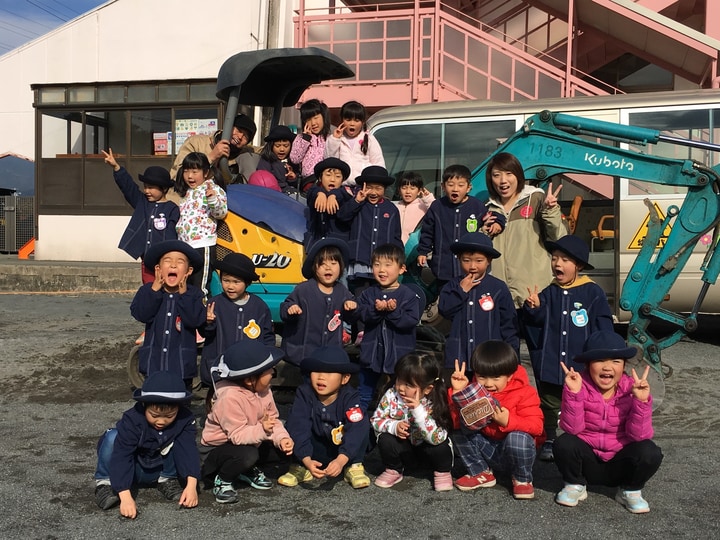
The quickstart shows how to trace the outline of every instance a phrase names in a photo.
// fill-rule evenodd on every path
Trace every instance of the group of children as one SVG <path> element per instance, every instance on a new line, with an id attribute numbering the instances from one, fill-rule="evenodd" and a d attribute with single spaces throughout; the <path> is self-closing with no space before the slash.
<path id="1" fill-rule="evenodd" d="M 501 256 L 490 240 L 504 230 L 505 218 L 471 196 L 470 170 L 462 166 L 449 166 L 442 175 L 444 197 L 434 202 L 417 175 L 408 174 L 401 179 L 399 205 L 386 199 L 385 189 L 395 182 L 382 165 L 371 164 L 353 173 L 353 152 L 368 156 L 373 141 L 357 118 L 347 117 L 324 143 L 341 157 L 325 157 L 306 169 L 304 160 L 296 180 L 310 176 L 307 254 L 302 271 L 304 278 L 282 305 L 283 349 L 276 349 L 269 309 L 245 289 L 258 277 L 251 259 L 235 253 L 216 263 L 224 293 L 205 301 L 208 292 L 191 284 L 208 284 L 217 223 L 227 213 L 226 193 L 212 182 L 206 156 L 189 154 L 179 172 L 180 215 L 162 206 L 170 185 L 157 170 L 143 174 L 145 200 L 130 195 L 132 181 L 110 153 L 105 155 L 128 201 L 136 207 L 137 232 L 125 234 L 123 244 L 143 237 L 144 283 L 131 304 L 132 315 L 147 325 L 139 368 L 148 378 L 135 398 L 139 403 L 98 444 L 96 503 L 105 510 L 119 503 L 122 516 L 134 517 L 137 509 L 128 499 L 131 486 L 155 481 L 162 494 L 188 508 L 197 504 L 196 483 L 201 479 L 220 503 L 236 503 L 239 482 L 262 490 L 272 487 L 261 466 L 275 460 L 288 466 L 277 482 L 285 487 L 319 478 L 343 476 L 355 489 L 371 484 L 362 463 L 372 432 L 385 467 L 374 485 L 388 489 L 402 480 L 405 467 L 418 455 L 431 464 L 435 490 L 469 490 L 496 485 L 494 471 L 509 472 L 515 499 L 534 498 L 532 470 L 538 448 L 555 460 L 566 484 L 555 500 L 568 507 L 587 497 L 586 482 L 621 486 L 617 500 L 635 514 L 650 510 L 639 491 L 659 466 L 663 456 L 651 440 L 651 399 L 646 377 L 623 375 L 624 362 L 635 354 L 612 330 L 612 320 L 603 290 L 578 272 L 589 266 L 587 244 L 570 235 L 546 244 L 555 280 L 544 290 L 531 289 L 520 315 L 523 323 L 543 328 L 542 347 L 530 350 L 537 391 L 519 361 L 519 319 L 506 283 L 490 275 L 491 261 Z M 452 322 L 443 363 L 416 349 L 416 331 L 424 306 L 423 293 L 401 282 L 406 267 L 404 241 L 419 225 L 418 264 L 429 265 L 439 284 L 439 311 Z M 185 422 L 191 379 L 197 375 L 195 331 L 205 336 L 200 377 L 215 395 L 197 448 L 194 422 Z M 280 419 L 269 385 L 280 359 L 300 368 L 303 380 L 285 424 Z M 322 106 L 306 110 L 297 151 L 320 157 L 317 147 L 325 125 Z M 360 349 L 358 362 L 351 362 L 343 349 L 351 324 Z M 374 411 L 369 407 L 384 375 L 391 383 Z M 159 236 L 175 219 L 178 241 Z M 452 480 L 454 451 L 466 471 Z M 556 437 L 559 411 L 563 435 Z M 281 152 L 296 152 L 295 141 Z M 348 382 L 357 372 L 357 390 Z"/>

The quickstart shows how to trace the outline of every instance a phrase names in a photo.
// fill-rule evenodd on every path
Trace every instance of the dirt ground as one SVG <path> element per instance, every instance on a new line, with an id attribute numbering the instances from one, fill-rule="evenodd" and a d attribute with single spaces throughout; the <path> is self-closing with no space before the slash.
<path id="1" fill-rule="evenodd" d="M 666 456 L 662 468 L 644 490 L 653 510 L 647 516 L 632 516 L 612 501 L 613 491 L 592 489 L 589 499 L 573 510 L 553 504 L 553 495 L 563 484 L 553 464 L 536 463 L 535 482 L 537 496 L 534 501 L 512 501 L 505 481 L 494 488 L 471 493 L 434 493 L 424 473 L 410 475 L 401 485 L 387 491 L 372 487 L 357 493 L 343 483 L 313 483 L 293 489 L 277 487 L 264 493 L 244 488 L 240 504 L 219 506 L 208 492 L 202 492 L 197 510 L 178 510 L 153 490 L 141 490 L 138 500 L 141 516 L 133 522 L 120 518 L 116 510 L 102 512 L 93 504 L 93 479 L 96 439 L 133 404 L 126 369 L 127 356 L 142 328 L 129 314 L 130 295 L 58 295 L 4 294 L 0 296 L 0 378 L 4 383 L 0 398 L 0 502 L 0 538 L 146 538 L 231 537 L 250 535 L 260 538 L 286 536 L 297 538 L 384 537 L 448 538 L 472 535 L 481 538 L 551 538 L 571 534 L 575 537 L 642 538 L 673 537 L 677 538 L 720 537 L 717 501 L 720 497 L 716 464 L 720 458 L 717 439 L 720 434 L 719 337 L 717 320 L 701 326 L 701 335 L 673 346 L 662 357 L 673 368 L 662 407 L 655 414 L 656 440 Z M 371 458 L 365 465 L 372 474 L 381 472 Z M 192 405 L 202 422 L 202 404 L 198 399 Z"/>

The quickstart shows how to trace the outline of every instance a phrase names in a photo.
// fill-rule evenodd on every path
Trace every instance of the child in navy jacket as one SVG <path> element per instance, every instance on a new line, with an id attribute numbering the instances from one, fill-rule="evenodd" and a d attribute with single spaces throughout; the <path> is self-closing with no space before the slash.
<path id="1" fill-rule="evenodd" d="M 316 478 L 337 477 L 345 470 L 344 479 L 357 489 L 369 486 L 370 480 L 365 473 L 362 462 L 368 442 L 369 430 L 368 418 L 359 405 L 359 393 L 349 383 L 351 374 L 357 372 L 359 366 L 350 362 L 348 355 L 341 347 L 332 345 L 316 349 L 310 356 L 302 360 L 301 369 L 310 376 L 298 389 L 285 426 L 295 444 L 293 451 L 294 456 L 300 463 L 291 465 L 288 473 L 278 479 L 279 484 L 291 487 Z"/>
<path id="2" fill-rule="evenodd" d="M 187 282 L 194 269 L 202 267 L 202 262 L 197 251 L 187 244 L 179 240 L 170 240 L 154 245 L 148 250 L 144 262 L 147 267 L 155 270 L 155 280 L 139 288 L 130 306 L 131 313 L 136 320 L 145 323 L 145 339 L 139 350 L 139 372 L 147 376 L 158 371 L 171 371 L 180 375 L 189 387 L 197 373 L 197 357 L 196 330 L 207 320 L 202 290 Z"/>
<path id="3" fill-rule="evenodd" d="M 545 428 L 548 439 L 539 456 L 541 460 L 553 461 L 552 443 L 555 438 L 565 375 L 561 367 L 561 362 L 579 371 L 584 367 L 582 363 L 572 361 L 582 351 L 586 341 L 595 331 L 613 331 L 613 323 L 608 301 L 604 291 L 588 277 L 578 275 L 581 270 L 594 268 L 588 263 L 589 253 L 588 245 L 581 239 L 572 235 L 567 235 L 554 242 L 546 241 L 544 246 L 551 254 L 551 267 L 554 277 L 550 285 L 538 293 L 536 285 L 534 292 L 528 289 L 529 295 L 523 306 L 522 316 L 526 322 L 541 329 L 541 347 L 531 349 L 530 354 L 533 370 L 545 420 Z"/>
<path id="4" fill-rule="evenodd" d="M 319 162 L 314 168 L 314 174 L 317 179 L 317 183 L 313 184 L 307 192 L 307 204 L 308 208 L 307 227 L 304 243 L 306 251 L 310 250 L 316 242 L 324 238 L 331 237 L 339 238 L 347 242 L 349 238 L 350 230 L 349 223 L 337 220 L 337 213 L 340 207 L 352 197 L 348 191 L 342 187 L 342 182 L 347 179 L 350 173 L 350 169 L 348 165 L 338 158 L 330 157 Z"/>
<path id="5" fill-rule="evenodd" d="M 458 258 L 463 274 L 450 280 L 441 290 L 438 307 L 441 315 L 452 322 L 451 330 L 445 346 L 445 368 L 453 369 L 455 360 L 469 365 L 472 354 L 477 346 L 488 340 L 501 340 L 511 345 L 519 358 L 519 331 L 516 310 L 509 289 L 503 281 L 490 275 L 489 270 L 492 259 L 498 258 L 501 254 L 493 248 L 490 238 L 482 232 L 464 234 L 450 249 Z"/>
<path id="6" fill-rule="evenodd" d="M 142 262 L 149 247 L 161 241 L 177 239 L 176 227 L 180 214 L 177 204 L 167 199 L 167 193 L 174 183 L 166 169 L 158 166 L 148 167 L 143 174 L 137 176 L 144 185 L 140 190 L 126 169 L 118 164 L 110 148 L 108 152 L 103 151 L 106 163 L 113 167 L 113 175 L 115 182 L 126 200 L 134 209 L 132 216 L 120 240 L 118 247 L 135 259 L 140 258 Z M 142 263 L 142 283 L 148 283 L 154 281 L 154 272 L 146 269 Z"/>
<path id="7" fill-rule="evenodd" d="M 200 473 L 200 461 L 196 441 L 196 423 L 194 415 L 186 405 L 193 395 L 186 390 L 183 380 L 175 373 L 156 372 L 146 379 L 141 389 L 136 390 L 133 396 L 137 402 L 134 407 L 125 412 L 115 428 L 109 429 L 100 439 L 97 446 L 98 460 L 95 476 L 96 485 L 95 496 L 97 505 L 105 511 L 120 503 L 120 515 L 131 519 L 137 517 L 137 507 L 131 491 L 131 487 L 157 482 L 157 488 L 167 499 L 177 501 L 180 506 L 190 508 L 198 505 L 197 483 Z M 185 488 L 180 485 L 178 475 L 184 479 Z"/>
<path id="8" fill-rule="evenodd" d="M 483 230 L 492 237 L 502 232 L 505 226 L 505 217 L 495 212 L 489 212 L 484 203 L 469 194 L 472 188 L 470 169 L 461 165 L 453 165 L 446 168 L 443 174 L 442 186 L 446 195 L 432 203 L 423 220 L 418 246 L 417 264 L 421 266 L 429 265 L 436 279 L 440 281 L 440 286 L 454 277 L 462 275 L 459 262 L 449 249 L 463 234 Z M 427 258 L 431 252 L 433 258 Z"/>

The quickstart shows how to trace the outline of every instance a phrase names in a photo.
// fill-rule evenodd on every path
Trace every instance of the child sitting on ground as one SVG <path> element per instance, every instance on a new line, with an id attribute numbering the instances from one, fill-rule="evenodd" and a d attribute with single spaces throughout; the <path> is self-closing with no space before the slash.
<path id="1" fill-rule="evenodd" d="M 358 300 L 359 316 L 365 326 L 364 336 L 360 345 L 360 364 L 359 389 L 362 411 L 367 411 L 382 374 L 393 375 L 397 361 L 406 354 L 414 351 L 416 346 L 416 332 L 424 307 L 424 303 L 413 288 L 399 283 L 400 275 L 405 272 L 405 251 L 395 244 L 384 244 L 375 249 L 372 255 L 372 270 L 376 281 L 374 285 L 364 290 Z"/>
<path id="2" fill-rule="evenodd" d="M 120 515 L 133 519 L 137 516 L 137 507 L 131 491 L 134 487 L 156 483 L 158 491 L 168 500 L 175 501 L 182 507 L 191 508 L 198 505 L 197 483 L 200 473 L 199 453 L 196 444 L 196 423 L 194 415 L 187 406 L 192 394 L 187 391 L 182 380 L 177 374 L 169 372 L 156 372 L 145 380 L 142 387 L 134 392 L 133 397 L 137 402 L 134 407 L 125 412 L 115 428 L 109 429 L 100 439 L 97 446 L 98 460 L 95 475 L 96 488 L 95 493 L 96 504 L 103 510 L 107 510 L 120 503 Z M 178 480 L 178 474 L 183 481 L 184 489 Z"/>
<path id="3" fill-rule="evenodd" d="M 467 365 L 477 345 L 489 340 L 501 340 L 511 345 L 519 357 L 518 321 L 514 304 L 507 285 L 502 281 L 490 274 L 491 261 L 502 255 L 493 248 L 490 238 L 481 232 L 466 233 L 449 248 L 459 260 L 462 274 L 446 283 L 440 292 L 438 306 L 441 315 L 452 322 L 450 333 L 445 345 L 445 369 L 452 369 L 454 360 Z"/>
<path id="4" fill-rule="evenodd" d="M 340 347 L 345 343 L 343 321 L 352 322 L 356 319 L 357 304 L 354 297 L 339 280 L 343 273 L 348 255 L 347 245 L 341 239 L 327 238 L 314 244 L 303 264 L 302 272 L 307 281 L 298 284 L 280 307 L 280 316 L 284 323 L 282 347 L 285 351 L 287 361 L 297 366 L 317 348 L 332 345 Z"/>
<path id="5" fill-rule="evenodd" d="M 583 369 L 584 365 L 572 361 L 583 349 L 584 344 L 592 333 L 602 330 L 613 331 L 613 322 L 608 300 L 603 289 L 588 277 L 578 275 L 583 269 L 592 270 L 593 266 L 588 263 L 589 251 L 587 243 L 574 235 L 566 235 L 555 241 L 545 241 L 546 250 L 551 253 L 551 268 L 554 278 L 551 284 L 538 293 L 537 286 L 531 291 L 523 306 L 522 316 L 526 322 L 540 330 L 539 348 L 530 348 L 530 357 L 543 412 L 547 439 L 540 452 L 539 459 L 546 461 L 553 461 L 552 444 L 556 436 L 564 376 L 561 366 L 562 359 L 568 367 L 573 367 L 578 371 Z"/>
<path id="6" fill-rule="evenodd" d="M 599 331 L 592 334 L 585 344 L 583 353 L 575 357 L 575 362 L 585 363 L 586 368 L 580 373 L 561 363 L 565 376 L 559 427 L 565 432 L 554 441 L 555 462 L 566 485 L 556 496 L 556 503 L 572 507 L 587 498 L 586 484 L 619 487 L 615 499 L 630 512 L 636 514 L 649 512 L 649 506 L 642 496 L 641 490 L 660 467 L 663 457 L 660 449 L 651 439 L 653 435 L 652 418 L 652 398 L 647 378 L 650 367 L 646 365 L 643 375 L 639 377 L 633 367 L 631 376 L 624 373 L 626 360 L 633 358 L 637 352 L 635 348 L 627 346 L 623 338 L 612 331 Z"/>
<path id="7" fill-rule="evenodd" d="M 231 345 L 242 340 L 260 340 L 266 345 L 274 347 L 276 341 L 272 323 L 272 316 L 266 303 L 258 296 L 247 292 L 247 288 L 254 281 L 260 279 L 255 270 L 255 266 L 250 258 L 241 253 L 230 253 L 221 260 L 216 262 L 215 267 L 219 270 L 223 293 L 212 298 L 208 301 L 206 323 L 199 331 L 206 338 L 202 349 L 201 380 L 206 386 L 212 386 L 210 369 L 218 364 L 221 354 Z"/>
<path id="8" fill-rule="evenodd" d="M 292 143 L 296 136 L 286 125 L 278 125 L 273 127 L 264 139 L 266 143 L 261 152 L 257 169 L 270 171 L 277 181 L 282 192 L 288 194 L 295 194 L 298 190 L 298 180 L 299 168 L 289 160 L 290 151 Z"/>
<path id="9" fill-rule="evenodd" d="M 144 264 L 155 273 L 154 281 L 141 286 L 133 298 L 130 308 L 132 317 L 145 324 L 145 339 L 138 352 L 140 373 L 147 376 L 157 371 L 171 371 L 180 375 L 190 389 L 192 385 L 192 380 L 197 374 L 197 357 L 196 330 L 205 322 L 206 314 L 202 291 L 187 281 L 195 268 L 203 265 L 196 250 L 180 240 L 168 240 L 154 245 L 146 253 Z"/>
<path id="10" fill-rule="evenodd" d="M 200 452 L 205 457 L 202 469 L 202 477 L 206 486 L 212 486 L 216 502 L 224 504 L 239 502 L 234 483 L 242 481 L 257 489 L 270 489 L 273 485 L 258 466 L 278 458 L 275 447 L 287 456 L 292 454 L 294 443 L 279 418 L 279 414 L 270 387 L 276 365 L 283 356 L 281 350 L 268 347 L 258 340 L 238 342 L 230 346 L 222 356 L 218 365 L 212 369 L 215 393 L 215 400 L 209 413 L 202 434 Z"/>
<path id="11" fill-rule="evenodd" d="M 508 344 L 501 341 L 491 340 L 479 345 L 472 355 L 471 364 L 474 374 L 474 383 L 483 387 L 496 402 L 492 408 L 491 421 L 479 430 L 471 430 L 464 426 L 452 435 L 454 445 L 468 473 L 456 480 L 455 484 L 462 492 L 497 485 L 493 470 L 509 470 L 512 476 L 512 491 L 514 499 L 533 499 L 534 495 L 532 468 L 536 457 L 536 449 L 544 440 L 542 413 L 537 392 L 530 384 L 526 371 L 519 363 L 514 349 Z M 455 361 L 455 370 L 451 376 L 450 407 L 455 429 L 461 428 L 459 408 L 451 396 L 466 389 L 469 381 L 465 373 L 465 363 L 460 365 Z"/>
<path id="12" fill-rule="evenodd" d="M 154 272 L 145 268 L 143 262 L 147 249 L 156 243 L 166 240 L 177 239 L 176 225 L 180 217 L 179 208 L 175 203 L 167 199 L 167 193 L 174 184 L 166 168 L 155 166 L 148 167 L 143 174 L 137 175 L 144 188 L 139 188 L 125 168 L 118 164 L 110 147 L 107 152 L 102 151 L 106 163 L 113 167 L 113 175 L 115 182 L 126 200 L 134 209 L 133 213 L 120 241 L 118 247 L 135 259 L 141 259 L 142 277 L 142 284 L 154 281 Z"/>
<path id="13" fill-rule="evenodd" d="M 307 229 L 304 241 L 305 248 L 308 252 L 316 242 L 324 238 L 331 237 L 339 238 L 348 241 L 350 230 L 349 224 L 338 220 L 336 215 L 341 205 L 352 197 L 342 186 L 342 182 L 347 179 L 350 172 L 349 166 L 344 162 L 336 158 L 331 157 L 323 160 L 316 165 L 314 169 L 318 181 L 307 192 L 307 204 L 308 208 Z"/>
<path id="14" fill-rule="evenodd" d="M 350 361 L 345 350 L 336 345 L 328 345 L 317 349 L 301 362 L 301 370 L 309 376 L 298 388 L 286 424 L 289 433 L 295 443 L 294 456 L 300 463 L 290 465 L 289 472 L 277 479 L 279 484 L 291 487 L 316 478 L 337 477 L 345 470 L 344 478 L 355 489 L 370 486 L 370 480 L 365 473 L 362 462 L 368 442 L 369 424 L 366 416 L 359 406 L 359 396 L 357 390 L 348 384 L 352 373 L 356 373 L 359 367 Z"/>
<path id="15" fill-rule="evenodd" d="M 446 400 L 447 392 L 441 376 L 441 366 L 432 354 L 412 352 L 402 357 L 395 366 L 395 384 L 386 391 L 372 417 L 371 424 L 377 435 L 377 444 L 386 470 L 375 479 L 375 485 L 382 488 L 389 488 L 402 481 L 404 468 L 410 464 L 413 458 L 422 457 L 428 460 L 433 470 L 433 483 L 435 491 L 449 491 L 454 488 L 451 473 L 453 453 L 448 434 L 452 424 Z"/>
<path id="16" fill-rule="evenodd" d="M 440 199 L 433 202 L 423 219 L 418 247 L 417 265 L 422 266 L 428 264 L 440 287 L 449 280 L 462 274 L 457 258 L 453 256 L 450 247 L 465 233 L 483 231 L 491 237 L 501 233 L 505 225 L 505 217 L 496 212 L 489 212 L 484 203 L 469 194 L 472 188 L 470 169 L 461 165 L 452 165 L 443 170 L 442 185 L 445 195 Z M 427 258 L 431 252 L 433 257 Z"/>
<path id="17" fill-rule="evenodd" d="M 398 189 L 400 196 L 400 200 L 394 202 L 400 213 L 400 218 L 403 244 L 407 244 L 408 239 L 410 235 L 417 227 L 427 212 L 430 206 L 435 200 L 434 195 L 425 189 L 421 174 L 409 171 L 402 174 L 398 183 Z"/>

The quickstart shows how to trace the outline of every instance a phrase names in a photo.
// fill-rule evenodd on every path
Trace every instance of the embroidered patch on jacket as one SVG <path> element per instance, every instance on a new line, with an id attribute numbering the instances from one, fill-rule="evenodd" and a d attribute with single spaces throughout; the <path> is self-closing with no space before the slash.
<path id="1" fill-rule="evenodd" d="M 260 326 L 256 322 L 253 318 L 248 323 L 243 329 L 243 333 L 251 339 L 255 339 L 260 336 L 261 330 Z"/>
<path id="2" fill-rule="evenodd" d="M 331 439 L 334 445 L 339 445 L 342 443 L 344 432 L 344 427 L 341 423 L 339 426 L 331 430 Z"/>
<path id="3" fill-rule="evenodd" d="M 583 327 L 587 325 L 589 321 L 587 310 L 583 308 L 579 310 L 571 312 L 571 319 L 574 325 L 578 327 Z"/>
<path id="4" fill-rule="evenodd" d="M 479 305 L 483 311 L 491 311 L 495 307 L 493 297 L 488 293 L 483 295 L 480 299 Z"/>
<path id="5" fill-rule="evenodd" d="M 356 423 L 361 421 L 364 417 L 362 410 L 357 404 L 356 406 L 352 407 L 345 412 L 346 416 L 350 422 Z"/>

